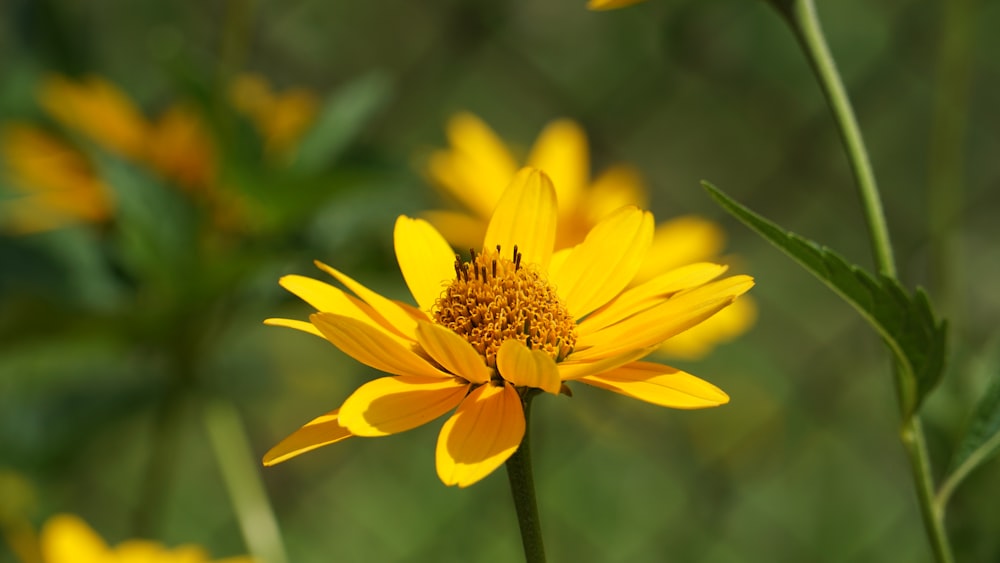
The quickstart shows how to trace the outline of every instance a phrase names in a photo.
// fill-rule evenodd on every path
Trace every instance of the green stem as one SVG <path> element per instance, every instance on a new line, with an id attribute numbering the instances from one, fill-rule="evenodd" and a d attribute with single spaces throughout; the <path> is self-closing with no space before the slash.
<path id="1" fill-rule="evenodd" d="M 901 438 L 908 454 L 918 497 L 924 518 L 925 525 L 930 543 L 938 563 L 953 563 L 954 559 L 949 540 L 944 525 L 943 505 L 936 503 L 931 466 L 927 451 L 925 438 L 919 417 L 915 415 L 908 419 L 901 430 Z"/>
<path id="2" fill-rule="evenodd" d="M 287 563 L 287 558 L 276 519 L 261 480 L 256 459 L 253 455 L 238 412 L 232 404 L 218 400 L 205 404 L 203 416 L 209 439 L 249 552 L 260 563 Z"/>
<path id="3" fill-rule="evenodd" d="M 896 269 L 889 235 L 878 189 L 861 133 L 851 105 L 822 31 L 813 0 L 773 0 L 774 5 L 786 16 L 812 66 L 833 113 L 859 190 L 871 239 L 874 258 L 879 271 L 890 278 L 896 278 Z M 929 541 L 938 563 L 950 563 L 954 561 L 943 520 L 943 513 L 935 502 L 933 477 L 925 439 L 919 417 L 915 414 L 905 416 L 901 430 L 901 439 L 907 451 L 922 516 Z M 902 395 L 907 387 L 903 373 L 897 367 L 894 371 L 898 389 Z M 901 407 L 907 403 L 901 400 Z"/>
<path id="4" fill-rule="evenodd" d="M 530 430 L 530 403 L 535 394 L 530 389 L 522 397 L 525 420 L 525 433 L 519 448 L 505 463 L 520 528 L 526 563 L 545 563 L 545 556 L 531 467 L 529 442 Z"/>
<path id="5" fill-rule="evenodd" d="M 890 277 L 896 277 L 896 271 L 889 234 L 877 186 L 863 139 L 854 113 L 840 76 L 825 40 L 812 0 L 794 0 L 786 13 L 799 40 L 815 72 L 833 113 L 859 190 L 872 243 L 875 261 L 880 272 Z"/>

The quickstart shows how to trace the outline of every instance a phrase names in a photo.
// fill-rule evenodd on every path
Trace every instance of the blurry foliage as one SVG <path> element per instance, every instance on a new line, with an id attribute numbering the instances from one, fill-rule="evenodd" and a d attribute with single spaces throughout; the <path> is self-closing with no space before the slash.
<path id="1" fill-rule="evenodd" d="M 321 340 L 259 325 L 266 316 L 304 316 L 275 283 L 282 273 L 311 274 L 313 257 L 331 262 L 382 293 L 403 295 L 385 228 L 401 212 L 414 213 L 438 203 L 417 172 L 416 156 L 443 144 L 444 122 L 457 110 L 471 109 L 526 148 L 542 124 L 562 115 L 581 122 L 590 136 L 596 166 L 630 161 L 650 180 L 654 214 L 723 216 L 697 184 L 706 176 L 752 208 L 868 267 L 863 224 L 844 159 L 820 93 L 778 16 L 762 2 L 739 0 L 655 0 L 621 12 L 585 12 L 582 0 L 487 2 L 322 1 L 102 2 L 11 0 L 0 7 L 0 125 L 27 120 L 79 149 L 119 198 L 120 209 L 109 224 L 0 238 L 0 468 L 16 477 L 18 499 L 0 493 L 0 514 L 39 523 L 58 511 L 79 513 L 112 544 L 133 535 L 149 501 L 157 504 L 147 532 L 167 544 L 201 543 L 215 555 L 246 552 L 195 406 L 206 395 L 226 398 L 242 412 L 257 454 L 314 413 L 331 409 L 370 373 Z M 730 222 L 733 250 L 756 278 L 760 317 L 756 330 L 701 362 L 696 369 L 731 394 L 732 404 L 712 411 L 676 414 L 587 391 L 535 404 L 535 464 L 542 522 L 552 560 L 635 561 L 914 561 L 928 558 L 897 433 L 886 356 L 854 313 L 806 274 Z M 995 93 L 1000 86 L 997 3 L 981 3 L 961 31 L 974 45 L 967 62 L 968 98 L 951 108 L 964 114 L 962 204 L 943 232 L 953 241 L 945 274 L 934 269 L 927 190 L 934 102 L 943 84 L 935 67 L 942 31 L 940 5 L 912 0 L 819 2 L 827 33 L 860 117 L 881 182 L 905 286 L 925 285 L 952 323 L 955 363 L 924 407 L 932 450 L 942 460 L 967 424 L 964 414 L 997 374 L 973 368 L 1000 315 L 997 209 L 1000 137 Z M 262 472 L 293 562 L 515 560 L 520 550 L 505 479 L 499 474 L 468 490 L 446 490 L 431 471 L 430 437 L 398 436 L 389 444 L 358 440 L 314 453 Z M 197 109 L 218 149 L 219 175 L 251 210 L 244 230 L 219 229 L 202 206 L 152 170 L 57 125 L 36 101 L 39 84 L 51 74 L 106 77 L 153 117 L 180 100 Z M 232 107 L 228 84 L 244 70 L 264 76 L 280 90 L 305 87 L 319 99 L 313 130 L 304 133 L 296 157 L 274 158 L 251 118 Z M 949 526 L 960 561 L 989 561 L 1000 551 L 994 499 L 1000 495 L 995 458 L 954 491 Z M 150 459 L 166 460 L 160 489 L 148 494 Z M 18 193 L 2 179 L 0 206 Z"/>

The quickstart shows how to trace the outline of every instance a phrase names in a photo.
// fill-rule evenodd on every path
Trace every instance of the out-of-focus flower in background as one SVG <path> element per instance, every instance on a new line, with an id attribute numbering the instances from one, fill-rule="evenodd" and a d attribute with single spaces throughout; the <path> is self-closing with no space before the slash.
<path id="1" fill-rule="evenodd" d="M 308 90 L 300 88 L 292 88 L 280 93 L 275 92 L 265 78 L 257 74 L 247 73 L 235 77 L 230 86 L 230 98 L 235 108 L 251 118 L 261 135 L 266 141 L 266 150 L 271 154 L 279 154 L 292 150 L 302 135 L 313 122 L 319 109 L 319 101 L 316 95 Z"/>
<path id="2" fill-rule="evenodd" d="M 463 112 L 452 117 L 447 124 L 446 133 L 450 147 L 432 152 L 427 163 L 427 171 L 434 185 L 463 209 L 428 211 L 425 215 L 451 243 L 460 248 L 475 248 L 482 239 L 489 218 L 519 163 L 512 150 L 485 122 L 471 113 Z M 551 177 L 557 191 L 559 224 L 555 246 L 558 250 L 578 245 L 597 223 L 622 206 L 648 207 L 648 191 L 639 172 L 629 165 L 614 165 L 591 179 L 589 149 L 586 134 L 578 124 L 568 119 L 560 119 L 547 124 L 528 154 L 526 165 L 540 168 Z M 633 282 L 640 283 L 679 266 L 704 261 L 719 261 L 725 244 L 725 232 L 715 222 L 693 215 L 684 215 L 656 225 L 651 247 Z M 716 344 L 730 340 L 746 331 L 756 319 L 756 307 L 750 299 L 742 299 L 719 315 L 665 343 L 662 352 L 676 357 L 695 360 L 708 353 Z"/>
<path id="3" fill-rule="evenodd" d="M 643 0 L 589 0 L 587 7 L 588 9 L 596 11 L 603 11 L 616 9 L 630 6 L 645 1 Z"/>
<path id="4" fill-rule="evenodd" d="M 43 527 L 39 539 L 41 563 L 253 563 L 251 558 L 242 556 L 222 559 L 212 559 L 200 546 L 188 545 L 171 548 L 154 541 L 133 539 L 122 542 L 112 547 L 80 517 L 68 514 L 59 514 L 50 518 Z M 34 563 L 29 560 L 23 563 Z"/>
<path id="5" fill-rule="evenodd" d="M 714 281 L 727 267 L 701 262 L 664 273 L 627 291 L 653 240 L 653 216 L 633 206 L 622 206 L 596 224 L 577 247 L 554 251 L 559 216 L 554 185 L 542 171 L 527 167 L 516 173 L 492 213 L 483 239 L 467 262 L 456 256 L 446 239 L 427 221 L 399 216 L 393 237 L 399 267 L 418 307 L 384 298 L 332 267 L 317 264 L 355 294 L 350 294 L 318 280 L 296 275 L 283 277 L 280 284 L 317 309 L 308 322 L 286 319 L 268 319 L 267 324 L 290 327 L 323 337 L 361 363 L 394 375 L 369 382 L 353 393 L 340 408 L 310 422 L 264 455 L 268 466 L 307 451 L 354 436 L 382 436 L 412 429 L 457 409 L 442 427 L 436 451 L 437 471 L 444 484 L 464 487 L 479 481 L 507 460 L 520 443 L 526 428 L 520 395 L 535 389 L 558 395 L 571 380 L 585 383 L 662 406 L 686 409 L 713 407 L 728 402 L 728 396 L 713 385 L 672 367 L 638 361 L 662 342 L 720 312 L 753 286 L 752 279 L 742 274 Z"/>
<path id="6" fill-rule="evenodd" d="M 0 152 L 11 186 L 20 194 L 0 204 L 3 211 L 3 230 L 23 234 L 54 229 L 70 224 L 104 222 L 112 216 L 114 209 L 111 191 L 98 176 L 93 166 L 83 154 L 67 142 L 39 127 L 26 123 L 9 123 L 0 132 Z"/>
<path id="7" fill-rule="evenodd" d="M 66 140 L 33 125 L 8 124 L 2 140 L 2 155 L 13 185 L 24 195 L 3 203 L 7 231 L 22 233 L 53 229 L 73 223 L 106 221 L 113 216 L 114 194 L 84 150 L 72 143 L 75 135 L 116 156 L 153 173 L 197 204 L 208 209 L 216 227 L 239 230 L 245 205 L 236 189 L 220 178 L 221 151 L 203 113 L 189 102 L 173 102 L 155 119 L 147 117 L 124 91 L 102 77 L 91 76 L 78 80 L 53 75 L 42 82 L 38 96 L 40 107 L 71 136 Z M 314 120 L 319 104 L 315 95 L 300 87 L 276 94 L 263 77 L 254 74 L 239 75 L 232 81 L 229 99 L 236 111 L 246 116 L 256 126 L 266 153 L 273 155 L 289 154 Z"/>

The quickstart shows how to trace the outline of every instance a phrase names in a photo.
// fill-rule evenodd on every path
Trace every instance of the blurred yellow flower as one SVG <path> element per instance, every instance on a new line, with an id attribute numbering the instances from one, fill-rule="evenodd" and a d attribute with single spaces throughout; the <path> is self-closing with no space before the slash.
<path id="1" fill-rule="evenodd" d="M 106 221 L 114 211 L 110 189 L 100 181 L 88 160 L 77 150 L 60 139 L 35 126 L 21 123 L 7 125 L 0 133 L 0 152 L 11 187 L 20 192 L 18 196 L 2 204 L 4 230 L 22 234 L 53 229 L 76 223 L 92 223 Z"/>
<path id="2" fill-rule="evenodd" d="M 198 113 L 183 105 L 172 105 L 154 122 L 141 113 L 129 97 L 116 86 L 100 77 L 89 77 L 77 82 L 60 76 L 52 76 L 43 83 L 40 93 L 41 104 L 52 117 L 66 128 L 88 137 L 102 147 L 152 169 L 168 180 L 191 191 L 208 189 L 215 182 L 216 156 L 215 142 Z"/>
<path id="3" fill-rule="evenodd" d="M 252 119 L 261 135 L 266 141 L 266 151 L 273 153 L 281 153 L 292 149 L 306 130 L 313 122 L 319 108 L 319 102 L 315 94 L 307 90 L 299 88 L 290 89 L 281 94 L 275 93 L 265 79 L 259 75 L 247 73 L 235 78 L 230 87 L 230 98 L 234 106 Z"/>
<path id="4" fill-rule="evenodd" d="M 448 121 L 446 132 L 450 147 L 433 152 L 428 159 L 427 169 L 432 181 L 448 197 L 463 207 L 465 211 L 436 210 L 424 214 L 450 242 L 461 248 L 474 247 L 482 237 L 486 224 L 506 184 L 520 165 L 509 148 L 486 123 L 471 113 L 459 113 Z M 527 157 L 527 165 L 539 168 L 550 175 L 557 190 L 559 226 L 555 246 L 557 250 L 578 244 L 597 223 L 624 205 L 647 206 L 647 190 L 638 172 L 630 166 L 616 164 L 591 180 L 588 143 L 585 132 L 572 120 L 553 121 L 542 131 Z M 725 235 L 719 224 L 688 214 L 657 225 L 651 247 L 636 275 L 635 283 L 646 281 L 661 273 L 693 262 L 718 261 L 725 244 Z M 755 320 L 756 308 L 751 300 L 745 299 L 711 320 L 665 344 L 662 351 L 676 357 L 695 360 L 710 351 L 715 344 L 729 340 L 747 330 Z"/>
<path id="5" fill-rule="evenodd" d="M 103 78 L 92 76 L 76 81 L 60 76 L 51 76 L 43 82 L 39 95 L 40 104 L 53 118 L 68 128 L 85 135 L 101 145 L 124 156 L 138 159 L 143 157 L 147 149 L 150 125 L 142 113 L 127 95 L 114 85 Z"/>
<path id="6" fill-rule="evenodd" d="M 598 222 L 579 245 L 554 252 L 559 215 L 552 180 L 538 169 L 527 168 L 515 173 L 509 187 L 501 193 L 482 240 L 467 261 L 455 255 L 446 239 L 427 221 L 400 215 L 395 224 L 394 243 L 399 267 L 418 307 L 384 298 L 334 268 L 316 263 L 355 295 L 314 279 L 292 274 L 281 279 L 281 285 L 317 309 L 308 322 L 286 319 L 267 319 L 267 324 L 293 328 L 323 337 L 361 363 L 392 375 L 363 384 L 337 409 L 313 420 L 265 454 L 264 465 L 273 465 L 310 450 L 354 436 L 383 436 L 412 429 L 456 409 L 440 431 L 436 452 L 437 474 L 446 485 L 469 486 L 488 475 L 517 450 L 526 429 L 520 394 L 534 388 L 558 395 L 566 382 L 578 381 L 662 406 L 686 409 L 713 407 L 728 402 L 728 396 L 713 385 L 672 367 L 639 361 L 664 341 L 698 324 L 730 305 L 754 283 L 743 274 L 714 281 L 727 267 L 703 262 L 669 271 L 627 291 L 653 241 L 653 216 L 632 205 L 621 207 Z"/>
<path id="7" fill-rule="evenodd" d="M 589 0 L 587 7 L 588 9 L 596 11 L 603 11 L 621 8 L 633 5 L 641 2 L 645 0 Z"/>
<path id="8" fill-rule="evenodd" d="M 201 547 L 189 545 L 170 549 L 157 542 L 146 540 L 128 540 L 112 548 L 92 529 L 80 518 L 74 515 L 60 514 L 49 519 L 43 528 L 39 539 L 43 563 L 253 563 L 250 557 L 236 557 L 214 560 L 209 557 Z"/>
<path id="9" fill-rule="evenodd" d="M 199 203 L 208 207 L 217 226 L 227 229 L 239 228 L 244 219 L 245 205 L 233 191 L 218 183 L 219 151 L 203 116 L 187 104 L 173 104 L 155 120 L 147 118 L 124 92 L 105 79 L 93 76 L 78 80 L 53 75 L 44 81 L 39 91 L 39 102 L 49 115 L 66 129 L 89 139 L 105 149 L 152 171 Z M 32 126 L 16 123 L 6 128 L 0 141 L 3 159 L 14 188 L 25 195 L 2 203 L 5 230 L 21 233 L 49 230 L 80 222 L 93 223 L 109 220 L 113 213 L 112 192 L 101 180 L 85 155 L 62 140 Z M 274 94 L 262 77 L 246 74 L 234 79 L 232 97 L 237 110 L 245 112 L 257 123 L 268 151 L 290 150 L 314 118 L 318 104 L 314 96 L 305 90 L 295 89 L 280 95 Z"/>
<path id="10" fill-rule="evenodd" d="M 199 114 L 187 106 L 178 104 L 170 107 L 161 116 L 157 123 L 150 129 L 149 144 L 145 159 L 151 167 L 167 179 L 191 191 L 203 190 L 215 182 L 216 174 L 216 150 L 214 141 L 210 133 L 205 127 Z"/>

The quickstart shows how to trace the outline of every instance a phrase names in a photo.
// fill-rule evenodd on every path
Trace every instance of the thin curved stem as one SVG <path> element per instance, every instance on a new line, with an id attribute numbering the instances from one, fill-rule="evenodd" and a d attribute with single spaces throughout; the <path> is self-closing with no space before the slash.
<path id="1" fill-rule="evenodd" d="M 505 463 L 520 528 L 526 563 L 545 563 L 545 556 L 532 473 L 529 442 L 530 430 L 530 403 L 535 394 L 530 389 L 522 397 L 525 420 L 525 433 L 519 448 Z"/>
<path id="2" fill-rule="evenodd" d="M 887 277 L 896 278 L 896 269 L 891 243 L 878 189 L 861 132 L 842 81 L 823 34 L 813 0 L 773 0 L 774 4 L 788 20 L 811 64 L 830 106 L 856 180 L 863 206 L 870 235 L 874 258 L 879 271 Z M 935 500 L 933 476 L 925 438 L 919 416 L 915 413 L 905 416 L 901 429 L 901 439 L 907 451 L 917 496 L 929 541 L 938 563 L 952 563 L 954 559 L 944 525 L 943 512 Z M 907 387 L 901 371 L 895 366 L 894 373 L 900 395 L 900 406 L 906 405 L 902 395 Z"/>
<path id="3" fill-rule="evenodd" d="M 208 436 L 249 552 L 259 561 L 269 563 L 287 563 L 288 559 L 274 512 L 269 501 L 258 469 L 259 465 L 253 455 L 239 413 L 231 403 L 219 399 L 206 402 L 203 408 L 203 417 Z"/>
<path id="4" fill-rule="evenodd" d="M 871 239 L 874 258 L 879 271 L 889 277 L 896 277 L 896 269 L 888 230 L 878 189 L 861 132 L 842 81 L 826 42 L 812 0 L 794 0 L 786 14 L 815 72 L 833 113 L 853 173 L 856 180 L 865 213 Z"/>

